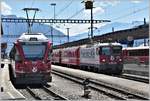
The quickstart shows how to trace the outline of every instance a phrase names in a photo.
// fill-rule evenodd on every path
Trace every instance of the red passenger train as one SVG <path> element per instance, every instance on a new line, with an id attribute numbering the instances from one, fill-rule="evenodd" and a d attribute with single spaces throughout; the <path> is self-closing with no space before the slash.
<path id="1" fill-rule="evenodd" d="M 149 63 L 149 46 L 140 46 L 138 47 L 131 47 L 123 48 L 124 62 L 125 63 L 133 63 L 140 64 L 144 64 L 148 65 Z"/>
<path id="2" fill-rule="evenodd" d="M 11 60 L 10 71 L 10 78 L 14 84 L 43 84 L 49 82 L 51 82 L 52 78 L 51 73 L 51 55 L 52 49 L 51 42 L 41 33 L 31 34 L 27 33 L 23 33 L 17 40 L 14 44 L 14 45 L 10 52 L 9 56 Z"/>
<path id="3" fill-rule="evenodd" d="M 123 64 L 122 48 L 121 44 L 117 43 L 101 43 L 99 44 L 98 44 L 90 46 L 84 46 L 70 47 L 61 49 L 57 49 L 53 51 L 52 56 L 52 62 L 55 64 L 61 64 L 65 65 L 74 66 L 76 68 L 77 68 L 94 71 L 97 72 L 109 74 L 122 74 Z"/>

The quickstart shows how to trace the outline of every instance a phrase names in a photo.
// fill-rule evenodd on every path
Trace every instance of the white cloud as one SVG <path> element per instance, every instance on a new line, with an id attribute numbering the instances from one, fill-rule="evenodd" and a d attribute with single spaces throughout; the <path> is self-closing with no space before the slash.
<path id="1" fill-rule="evenodd" d="M 120 3 L 120 0 L 95 0 L 95 5 L 101 6 L 104 7 L 110 6 L 114 6 Z"/>
<path id="2" fill-rule="evenodd" d="M 141 3 L 143 1 L 141 0 L 131 0 L 132 3 Z"/>
<path id="3" fill-rule="evenodd" d="M 1 13 L 4 15 L 8 15 L 12 14 L 11 10 L 13 9 L 7 4 L 3 1 L 1 3 Z"/>
<path id="4" fill-rule="evenodd" d="M 72 36 L 86 32 L 90 31 L 89 30 L 88 28 L 90 27 L 90 24 L 77 24 L 79 25 L 75 24 L 65 24 L 65 26 L 63 25 L 59 25 L 58 24 L 59 28 L 58 27 L 54 27 L 59 30 L 65 34 L 67 35 L 67 31 L 66 28 L 70 28 L 69 32 L 70 34 L 70 36 Z M 108 23 L 101 23 L 99 24 L 94 24 L 94 27 L 100 28 L 101 27 L 107 24 Z"/>
<path id="5" fill-rule="evenodd" d="M 101 7 L 95 7 L 97 8 L 93 8 L 93 14 L 97 13 L 101 14 L 104 13 L 104 9 Z M 91 10 L 84 10 L 84 13 L 89 14 L 91 14 Z"/>

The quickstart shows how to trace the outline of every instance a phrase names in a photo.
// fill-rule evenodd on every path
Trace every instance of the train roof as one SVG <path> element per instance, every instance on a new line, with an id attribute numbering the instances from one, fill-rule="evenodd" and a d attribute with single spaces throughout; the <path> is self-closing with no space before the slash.
<path id="1" fill-rule="evenodd" d="M 111 45 L 116 46 L 123 46 L 119 43 L 100 43 L 93 45 L 96 46 L 107 46 Z"/>
<path id="2" fill-rule="evenodd" d="M 35 41 L 36 42 L 38 41 L 43 42 L 47 42 L 49 39 L 42 33 L 30 33 L 32 34 L 28 33 L 24 33 L 19 37 L 19 41 L 27 42 L 31 41 Z"/>
<path id="3" fill-rule="evenodd" d="M 81 47 L 79 46 L 75 46 L 71 47 L 63 48 L 63 50 L 75 50 Z"/>
<path id="4" fill-rule="evenodd" d="M 131 47 L 123 48 L 123 50 L 134 50 L 145 49 L 149 49 L 149 46 L 140 46 L 136 47 Z"/>

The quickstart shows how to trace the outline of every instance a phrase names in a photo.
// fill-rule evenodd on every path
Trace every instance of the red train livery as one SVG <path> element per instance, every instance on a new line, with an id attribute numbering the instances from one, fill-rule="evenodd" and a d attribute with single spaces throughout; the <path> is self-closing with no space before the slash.
<path id="1" fill-rule="evenodd" d="M 69 65 L 73 66 L 77 68 L 85 69 L 98 72 L 109 74 L 122 74 L 123 64 L 122 48 L 121 44 L 117 43 L 101 43 L 99 44 L 98 44 L 90 46 L 87 45 L 83 46 L 71 47 L 61 49 L 53 50 L 52 58 L 52 62 L 55 64 L 56 63 L 58 64 Z"/>
<path id="2" fill-rule="evenodd" d="M 61 63 L 64 64 L 70 65 L 74 66 L 79 65 L 79 59 L 80 55 L 79 57 L 79 51 L 80 47 L 74 47 L 70 48 L 65 48 L 62 50 L 61 51 Z"/>
<path id="3" fill-rule="evenodd" d="M 133 47 L 123 48 L 124 62 L 125 63 L 133 63 L 140 64 L 144 64 L 148 65 L 149 63 L 149 46 L 140 46 L 138 47 Z"/>
<path id="4" fill-rule="evenodd" d="M 52 78 L 51 73 L 51 54 L 52 50 L 51 43 L 42 33 L 31 34 L 27 33 L 23 33 L 16 42 L 15 42 L 13 47 L 10 52 L 9 56 L 11 60 L 11 64 L 9 68 L 10 70 L 10 78 L 14 84 L 42 84 L 47 82 L 51 82 Z"/>

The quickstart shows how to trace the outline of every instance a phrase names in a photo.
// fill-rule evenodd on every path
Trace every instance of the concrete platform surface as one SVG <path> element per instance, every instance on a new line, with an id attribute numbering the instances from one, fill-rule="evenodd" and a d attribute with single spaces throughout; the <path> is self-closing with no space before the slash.
<path id="1" fill-rule="evenodd" d="M 148 65 L 144 65 L 132 64 L 124 64 L 124 67 L 123 72 L 126 73 L 136 75 L 144 76 L 149 77 L 149 66 Z"/>
<path id="2" fill-rule="evenodd" d="M 4 62 L 5 63 L 4 68 L 0 68 L 0 89 L 1 87 L 0 96 L 0 100 L 14 100 L 23 99 L 24 101 L 25 98 L 20 92 L 15 89 L 11 82 L 9 76 L 9 71 L 8 66 L 7 62 L 8 64 L 7 60 L 6 63 Z"/>
<path id="3" fill-rule="evenodd" d="M 86 78 L 90 78 L 98 81 L 103 82 L 110 85 L 117 87 L 121 89 L 127 90 L 131 92 L 135 93 L 144 97 L 149 98 L 149 84 L 147 84 L 135 81 L 125 79 L 116 77 L 114 77 L 106 75 L 94 73 L 80 70 L 68 68 L 59 66 L 52 65 L 52 70 L 54 70 L 66 73 L 67 74 L 79 77 Z"/>

